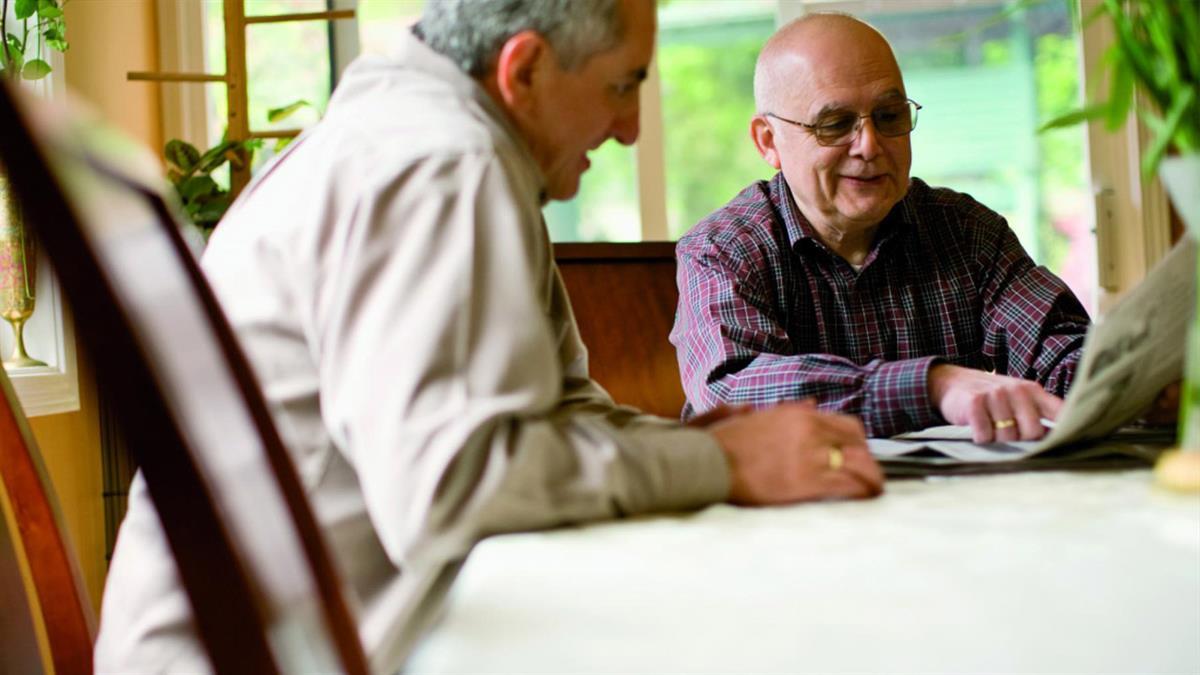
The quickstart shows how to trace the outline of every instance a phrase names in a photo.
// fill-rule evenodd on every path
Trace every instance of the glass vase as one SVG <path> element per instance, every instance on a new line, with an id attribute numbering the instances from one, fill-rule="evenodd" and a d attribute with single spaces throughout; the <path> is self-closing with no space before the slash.
<path id="1" fill-rule="evenodd" d="M 8 181 L 0 173 L 0 316 L 11 325 L 14 336 L 14 347 L 12 353 L 2 361 L 7 368 L 23 368 L 47 365 L 29 356 L 24 343 L 24 327 L 34 311 L 36 301 L 37 257 L 36 243 L 32 234 L 24 225 L 20 207 L 9 187 Z"/>

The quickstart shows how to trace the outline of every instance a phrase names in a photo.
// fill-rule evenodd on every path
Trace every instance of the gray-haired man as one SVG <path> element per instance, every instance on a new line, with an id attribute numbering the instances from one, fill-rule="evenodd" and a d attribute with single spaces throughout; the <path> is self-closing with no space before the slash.
<path id="1" fill-rule="evenodd" d="M 402 36 L 394 57 L 361 60 L 348 70 L 323 120 L 247 190 L 212 238 L 203 265 L 255 368 L 364 620 L 399 611 L 382 599 L 411 560 L 459 554 L 487 534 L 649 512 L 692 508 L 723 500 L 753 504 L 878 494 L 882 479 L 856 419 L 819 414 L 803 403 L 751 414 L 725 411 L 695 429 L 619 407 L 592 380 L 539 211 L 545 200 L 571 198 L 588 163 L 587 154 L 611 137 L 630 145 L 638 135 L 638 90 L 651 60 L 656 22 L 652 0 L 430 1 L 415 34 Z M 102 670 L 141 671 L 194 670 L 208 665 L 190 630 L 189 613 L 145 490 L 135 482 L 106 591 L 96 663 Z M 386 646 L 365 645 L 374 656 Z"/>

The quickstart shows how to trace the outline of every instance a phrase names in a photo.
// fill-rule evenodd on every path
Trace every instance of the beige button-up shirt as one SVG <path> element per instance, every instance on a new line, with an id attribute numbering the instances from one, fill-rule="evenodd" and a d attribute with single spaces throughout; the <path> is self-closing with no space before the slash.
<path id="1" fill-rule="evenodd" d="M 452 559 L 489 534 L 704 505 L 726 497 L 729 479 L 725 458 L 709 434 L 618 406 L 588 375 L 586 358 L 540 213 L 542 176 L 528 149 L 503 112 L 475 81 L 409 34 L 392 58 L 362 58 L 347 71 L 323 119 L 249 187 L 213 236 L 203 260 L 204 270 L 251 360 L 344 577 L 357 596 L 351 600 L 361 622 L 385 624 L 400 608 L 388 606 L 388 591 L 409 562 Z M 106 588 L 96 662 L 101 671 L 159 671 L 208 667 L 190 627 L 189 609 L 141 479 L 135 483 Z M 390 671 L 386 647 L 363 635 L 375 667 Z"/>

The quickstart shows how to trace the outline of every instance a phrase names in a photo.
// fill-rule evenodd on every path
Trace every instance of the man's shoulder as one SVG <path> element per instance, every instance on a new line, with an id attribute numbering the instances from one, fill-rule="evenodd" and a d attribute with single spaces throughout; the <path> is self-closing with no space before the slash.
<path id="1" fill-rule="evenodd" d="M 1005 222 L 1002 216 L 978 201 L 970 193 L 960 192 L 949 187 L 931 186 L 920 178 L 912 177 L 904 208 L 908 209 L 908 216 L 931 226 L 944 225 L 957 228 L 964 225 L 988 227 L 1005 226 Z"/>
<path id="2" fill-rule="evenodd" d="M 380 162 L 391 165 L 432 158 L 450 161 L 454 158 L 512 154 L 516 149 L 501 127 L 469 92 L 434 75 L 385 58 L 357 60 L 339 87 L 317 132 L 324 137 L 337 155 L 350 161 L 369 156 L 369 163 Z"/>
<path id="3" fill-rule="evenodd" d="M 760 180 L 749 185 L 728 202 L 701 220 L 679 240 L 677 251 L 683 253 L 709 251 L 724 251 L 752 246 L 756 248 L 775 245 L 773 233 L 780 221 L 771 193 L 772 187 L 770 181 Z"/>
<path id="4" fill-rule="evenodd" d="M 919 251 L 938 250 L 946 252 L 952 257 L 977 260 L 993 260 L 996 254 L 1014 245 L 1020 247 L 1015 233 L 1003 216 L 977 200 L 970 194 L 943 187 L 933 187 L 914 177 L 909 192 L 905 199 L 905 220 L 916 225 L 910 245 Z"/>

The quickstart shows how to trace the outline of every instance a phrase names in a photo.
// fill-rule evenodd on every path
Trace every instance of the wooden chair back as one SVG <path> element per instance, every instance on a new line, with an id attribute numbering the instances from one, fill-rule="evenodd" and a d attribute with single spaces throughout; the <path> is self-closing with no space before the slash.
<path id="1" fill-rule="evenodd" d="M 80 342 L 96 366 L 98 384 L 110 399 L 128 446 L 140 465 L 190 601 L 197 631 L 217 672 L 277 672 L 321 670 L 363 674 L 368 671 L 358 633 L 341 592 L 341 584 L 295 470 L 274 427 L 254 376 L 158 189 L 162 182 L 157 163 L 100 126 L 54 109 L 31 110 L 35 104 L 9 89 L 0 92 L 0 154 L 15 192 L 71 303 Z M 301 650 L 281 649 L 283 643 L 303 646 Z"/>
<path id="2" fill-rule="evenodd" d="M 555 257 L 569 295 L 582 338 L 588 350 L 590 373 L 617 401 L 663 417 L 679 418 L 685 401 L 675 351 L 669 340 L 678 301 L 674 244 L 670 242 L 639 242 L 635 243 L 563 243 L 555 245 Z"/>
<path id="3" fill-rule="evenodd" d="M 65 529 L 57 499 L 35 441 L 4 369 L 0 366 L 0 609 L 0 672 L 91 673 L 95 621 L 74 550 Z"/>

